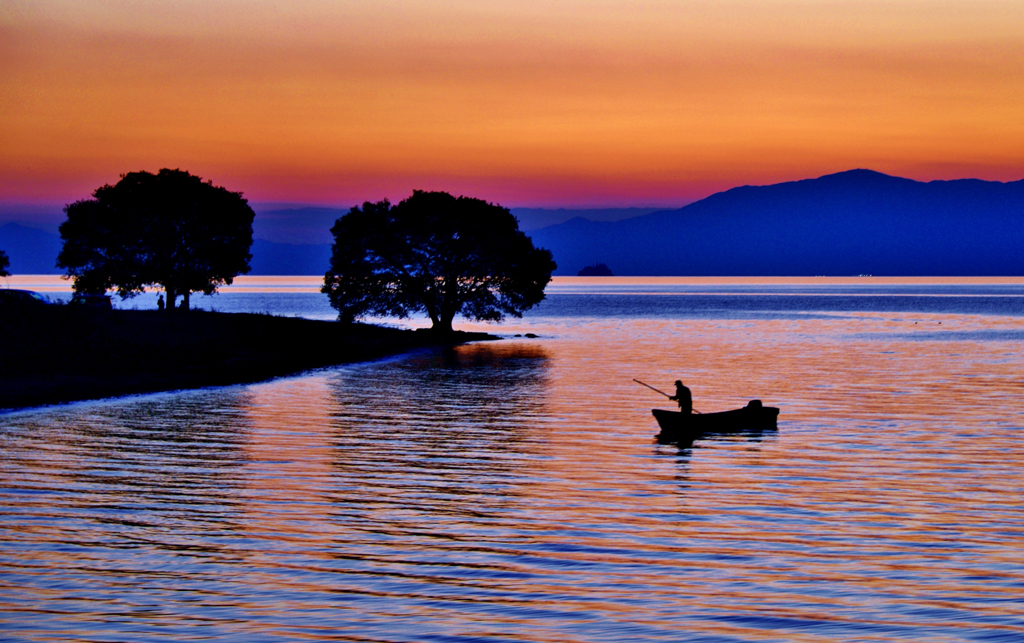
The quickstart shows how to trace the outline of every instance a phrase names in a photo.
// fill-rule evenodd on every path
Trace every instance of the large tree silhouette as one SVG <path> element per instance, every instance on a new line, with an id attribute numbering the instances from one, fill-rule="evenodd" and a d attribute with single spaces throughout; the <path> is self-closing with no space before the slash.
<path id="1" fill-rule="evenodd" d="M 544 289 L 556 267 L 549 250 L 535 248 L 531 240 L 518 229 L 518 221 L 506 208 L 477 199 L 453 196 L 444 192 L 417 191 L 394 207 L 386 200 L 353 208 L 336 222 L 331 231 L 335 237 L 330 268 L 325 276 L 323 289 L 343 322 L 366 316 L 407 316 L 418 311 L 427 313 L 435 330 L 450 332 L 455 315 L 479 320 L 500 321 L 507 315 L 518 316 L 544 299 Z"/>
<path id="2" fill-rule="evenodd" d="M 6 254 L 3 250 L 0 250 L 0 277 L 5 277 L 10 275 L 7 269 L 10 265 L 8 256 Z"/>
<path id="3" fill-rule="evenodd" d="M 167 294 L 168 309 L 173 308 L 177 296 L 183 296 L 181 307 L 187 309 L 192 291 L 213 294 L 221 284 L 230 284 L 236 275 L 248 273 L 254 213 L 240 193 L 229 191 L 182 170 L 161 169 L 158 173 L 136 172 L 125 174 L 117 184 L 99 187 L 90 199 L 78 201 L 65 207 L 67 219 L 59 228 L 64 244 L 57 260 L 57 266 L 66 269 L 66 276 L 73 280 L 75 293 L 99 294 L 115 288 L 123 298 L 137 294 L 149 286 L 161 286 Z"/>

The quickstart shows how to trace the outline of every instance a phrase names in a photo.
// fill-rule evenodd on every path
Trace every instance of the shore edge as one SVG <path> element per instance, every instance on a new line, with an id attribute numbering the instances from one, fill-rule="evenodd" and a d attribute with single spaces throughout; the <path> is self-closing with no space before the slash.
<path id="1" fill-rule="evenodd" d="M 442 335 L 426 330 L 405 330 L 365 324 L 350 324 L 271 315 L 196 311 L 180 312 L 75 310 L 61 305 L 45 309 L 3 314 L 0 353 L 0 413 L 68 403 L 150 393 L 255 383 L 317 369 L 390 357 L 418 349 L 448 347 L 471 342 L 502 339 L 492 334 L 460 331 Z"/>

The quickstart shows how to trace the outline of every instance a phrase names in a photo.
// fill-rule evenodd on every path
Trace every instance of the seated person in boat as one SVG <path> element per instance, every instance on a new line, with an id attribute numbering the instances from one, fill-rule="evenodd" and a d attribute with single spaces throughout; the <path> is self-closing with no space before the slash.
<path id="1" fill-rule="evenodd" d="M 678 380 L 675 383 L 676 389 L 675 395 L 670 397 L 669 399 L 677 401 L 681 412 L 685 414 L 692 414 L 692 398 L 690 390 Z"/>

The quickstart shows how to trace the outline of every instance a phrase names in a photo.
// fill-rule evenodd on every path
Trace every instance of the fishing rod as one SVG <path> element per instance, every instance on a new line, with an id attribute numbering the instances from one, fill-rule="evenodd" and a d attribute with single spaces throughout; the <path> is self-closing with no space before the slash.
<path id="1" fill-rule="evenodd" d="M 637 379 L 633 378 L 633 381 L 659 393 L 671 399 L 674 397 L 660 390 Z M 701 414 L 700 410 L 690 409 L 697 414 Z"/>
<path id="2" fill-rule="evenodd" d="M 672 399 L 672 396 L 658 389 L 639 380 L 634 378 L 633 381 L 640 384 L 665 396 Z"/>

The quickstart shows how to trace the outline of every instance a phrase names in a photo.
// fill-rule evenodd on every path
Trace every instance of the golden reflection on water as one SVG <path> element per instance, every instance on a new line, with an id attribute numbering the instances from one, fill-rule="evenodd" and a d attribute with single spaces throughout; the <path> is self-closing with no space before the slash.
<path id="1" fill-rule="evenodd" d="M 784 319 L 514 319 L 503 331 L 540 334 L 336 369 L 223 392 L 190 393 L 6 418 L 2 426 L 8 453 L 2 487 L 50 489 L 50 500 L 26 501 L 5 495 L 3 539 L 15 551 L 0 557 L 0 590 L 18 592 L 18 603 L 0 597 L 0 610 L 25 614 L 17 605 L 39 606 L 44 618 L 19 628 L 46 640 L 83 614 L 104 623 L 82 631 L 118 639 L 117 615 L 125 602 L 150 610 L 153 636 L 161 626 L 177 636 L 259 634 L 282 640 L 425 640 L 435 637 L 546 641 L 647 640 L 949 640 L 1024 636 L 1024 488 L 1020 318 L 920 313 L 853 313 Z M 657 444 L 650 409 L 672 403 L 631 381 L 634 377 L 668 391 L 676 378 L 692 387 L 695 407 L 706 412 L 739 407 L 754 397 L 782 409 L 778 431 L 704 438 L 689 445 Z M 81 600 L 61 603 L 33 564 Z"/>
<path id="2" fill-rule="evenodd" d="M 893 315 L 804 320 L 592 321 L 565 333 L 554 323 L 546 340 L 516 339 L 259 386 L 248 412 L 254 428 L 247 458 L 256 489 L 248 511 L 269 521 L 257 527 L 280 543 L 302 544 L 305 559 L 322 558 L 320 572 L 342 573 L 333 590 L 363 594 L 367 588 L 347 579 L 352 566 L 330 563 L 338 557 L 358 559 L 360 573 L 400 578 L 396 601 L 410 582 L 426 593 L 497 593 L 489 602 L 521 602 L 580 615 L 664 631 L 673 611 L 689 614 L 686 631 L 756 640 L 779 635 L 758 618 L 818 625 L 785 630 L 787 640 L 822 640 L 872 624 L 878 631 L 856 639 L 890 640 L 891 632 L 922 627 L 917 611 L 934 612 L 928 623 L 951 634 L 975 626 L 961 618 L 1019 619 L 1021 510 L 1020 429 L 1020 365 L 1015 343 L 913 340 L 925 325 L 944 323 L 949 332 L 1015 329 L 1016 320 Z M 650 407 L 671 405 L 632 382 L 633 376 L 668 389 L 680 377 L 694 390 L 696 408 L 711 411 L 741 406 L 753 397 L 783 408 L 778 432 L 699 441 L 689 448 L 655 444 Z M 473 621 L 444 600 L 415 602 L 406 616 L 469 627 Z M 719 609 L 754 619 L 749 627 L 714 617 Z M 564 630 L 531 630 L 534 640 L 559 640 Z M 529 621 L 509 614 L 498 620 L 511 627 L 527 627 Z M 825 637 L 813 634 L 814 627 L 838 628 Z M 468 564 L 485 580 L 462 576 Z M 1019 630 L 990 624 L 995 632 Z"/>

